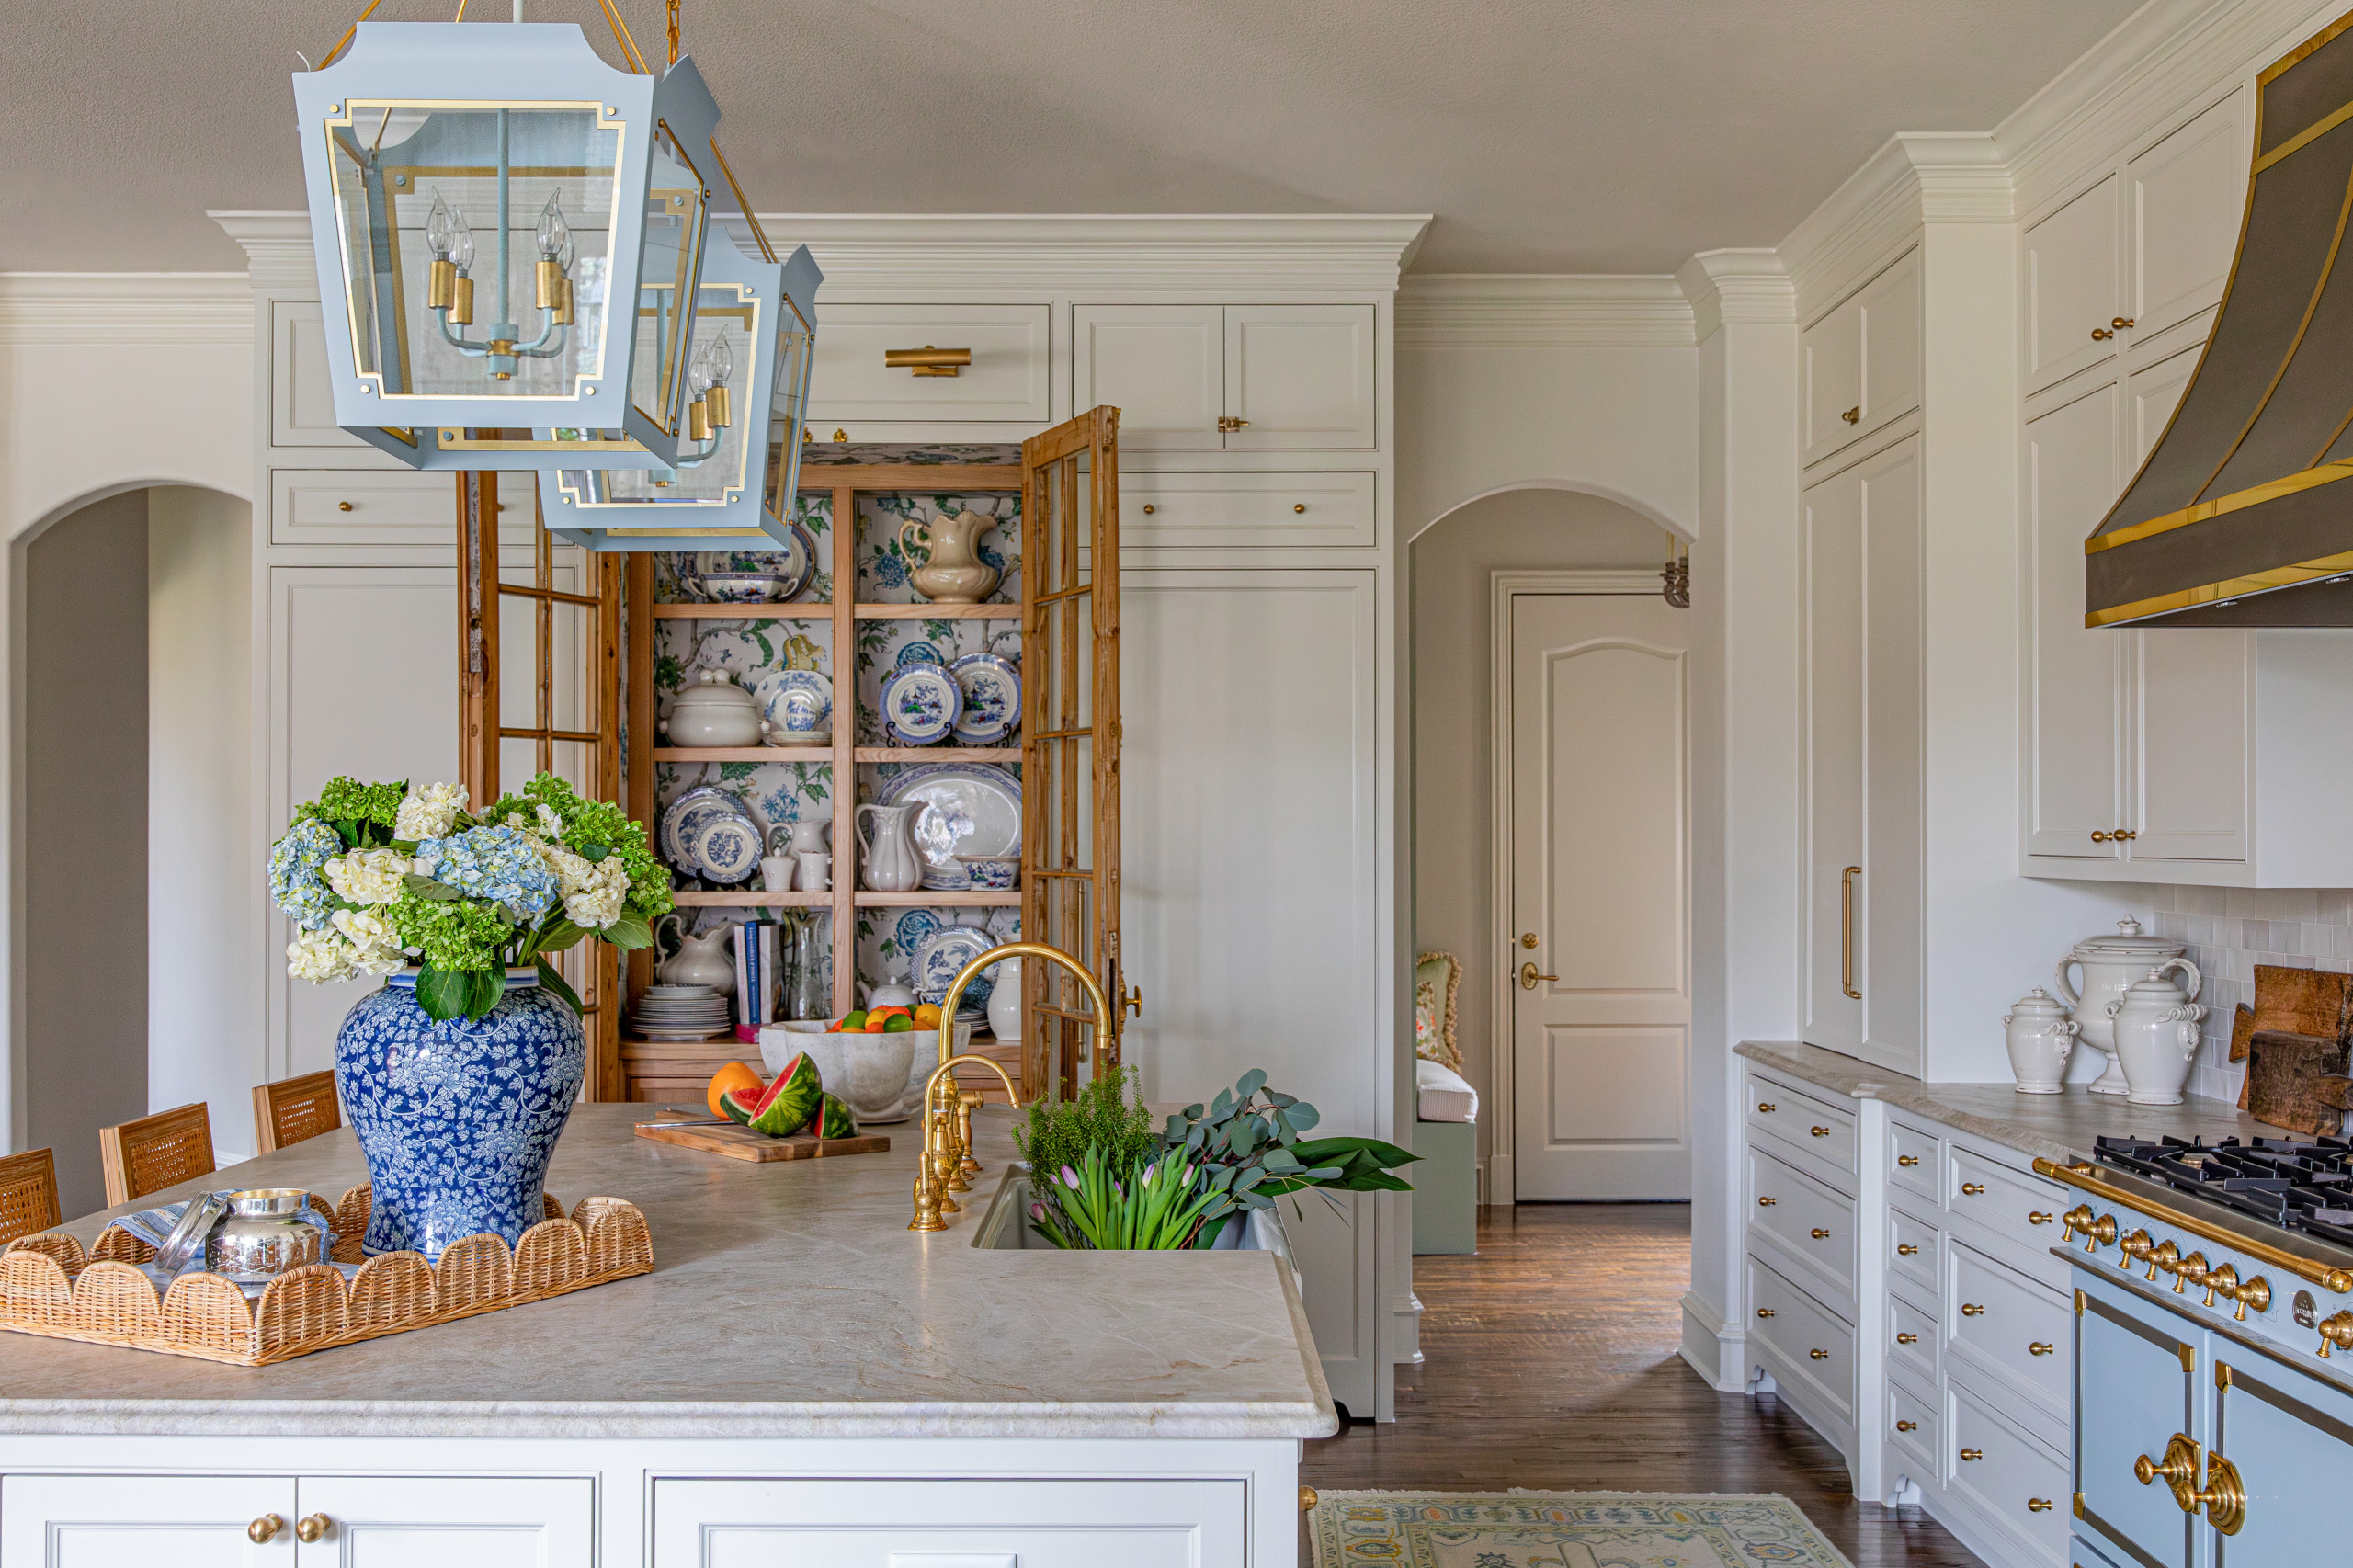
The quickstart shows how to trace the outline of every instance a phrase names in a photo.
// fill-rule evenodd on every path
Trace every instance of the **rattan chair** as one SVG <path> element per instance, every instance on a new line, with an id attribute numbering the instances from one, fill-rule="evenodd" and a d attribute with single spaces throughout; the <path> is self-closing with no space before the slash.
<path id="1" fill-rule="evenodd" d="M 0 1158 L 0 1247 L 16 1239 L 52 1228 L 62 1221 L 51 1149 L 42 1148 Z"/>
<path id="2" fill-rule="evenodd" d="M 114 1207 L 216 1170 L 207 1105 L 198 1102 L 98 1131 L 108 1204 Z"/>
<path id="3" fill-rule="evenodd" d="M 256 1153 L 267 1153 L 342 1126 L 334 1073 L 329 1070 L 255 1086 L 253 1090 Z"/>

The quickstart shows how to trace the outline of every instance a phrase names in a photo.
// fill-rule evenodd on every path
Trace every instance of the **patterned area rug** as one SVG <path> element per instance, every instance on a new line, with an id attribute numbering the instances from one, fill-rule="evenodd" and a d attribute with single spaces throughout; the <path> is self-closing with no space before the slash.
<path id="1" fill-rule="evenodd" d="M 1804 1568 L 1852 1568 L 1847 1559 L 1824 1540 L 1793 1505 L 1779 1495 L 1516 1492 L 1501 1494 L 1360 1492 L 1323 1492 L 1311 1521 L 1316 1568 L 1754 1568 L 1766 1564 Z"/>

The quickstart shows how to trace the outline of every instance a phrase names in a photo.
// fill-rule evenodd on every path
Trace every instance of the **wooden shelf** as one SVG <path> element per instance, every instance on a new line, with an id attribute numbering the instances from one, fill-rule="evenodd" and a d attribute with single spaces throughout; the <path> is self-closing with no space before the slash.
<path id="1" fill-rule="evenodd" d="M 1021 747 L 874 747 L 861 746 L 855 749 L 854 760 L 858 763 L 903 762 L 1018 763 L 1023 756 Z"/>
<path id="2" fill-rule="evenodd" d="M 674 903 L 683 907 L 792 907 L 828 908 L 834 900 L 831 891 L 772 892 L 755 888 L 742 891 L 673 891 Z"/>
<path id="3" fill-rule="evenodd" d="M 831 603 L 797 601 L 743 603 L 710 603 L 699 602 L 656 603 L 653 606 L 654 619 L 829 619 L 834 615 Z"/>
<path id="4" fill-rule="evenodd" d="M 858 907 L 1018 907 L 1022 899 L 1021 890 L 972 891 L 915 890 L 904 892 L 884 892 L 860 889 L 856 892 L 854 903 Z"/>
<path id="5" fill-rule="evenodd" d="M 827 494 L 835 491 L 883 493 L 909 490 L 934 494 L 986 492 L 1018 492 L 1023 488 L 1020 464 L 939 464 L 826 462 L 820 454 L 832 443 L 804 443 L 802 463 L 797 488 L 803 493 Z"/>
<path id="6" fill-rule="evenodd" d="M 853 607 L 854 618 L 861 619 L 969 619 L 1018 621 L 1022 617 L 1022 608 L 1017 602 L 974 604 L 939 604 L 932 603 L 901 604 L 860 603 Z"/>
<path id="7" fill-rule="evenodd" d="M 652 751 L 655 763 L 708 763 L 712 762 L 800 763 L 831 764 L 834 755 L 832 746 L 784 747 L 760 746 L 745 747 L 656 747 Z"/>

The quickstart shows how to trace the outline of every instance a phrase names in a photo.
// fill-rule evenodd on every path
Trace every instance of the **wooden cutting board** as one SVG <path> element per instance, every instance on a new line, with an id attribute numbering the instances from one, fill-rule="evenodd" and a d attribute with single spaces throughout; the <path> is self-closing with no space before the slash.
<path id="1" fill-rule="evenodd" d="M 2345 1046 L 2334 1038 L 2258 1028 L 2252 1034 L 2246 1108 L 2257 1121 L 2310 1135 L 2336 1136 L 2343 1127 L 2348 1059 Z"/>
<path id="2" fill-rule="evenodd" d="M 639 1137 L 748 1162 L 766 1163 L 885 1152 L 892 1147 L 889 1137 L 872 1133 L 824 1141 L 807 1133 L 775 1139 L 736 1124 L 671 1126 L 644 1121 L 634 1129 Z"/>

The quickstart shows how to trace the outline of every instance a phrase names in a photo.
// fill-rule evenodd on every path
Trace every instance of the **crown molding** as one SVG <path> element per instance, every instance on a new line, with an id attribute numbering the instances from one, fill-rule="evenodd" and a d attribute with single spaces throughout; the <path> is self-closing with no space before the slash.
<path id="1" fill-rule="evenodd" d="M 255 288 L 278 292 L 291 289 L 315 292 L 318 275 L 307 212 L 295 211 L 211 210 L 207 213 L 247 253 L 249 276 Z"/>
<path id="2" fill-rule="evenodd" d="M 1696 342 L 1691 305 L 1674 276 L 1661 275 L 1428 274 L 1404 278 L 1396 301 L 1396 339 L 1399 348 L 1539 348 L 1585 347 L 1689 347 Z"/>
<path id="3" fill-rule="evenodd" d="M 251 344 L 253 333 L 253 293 L 245 275 L 235 273 L 0 273 L 0 344 L 124 343 L 162 344 L 222 343 Z"/>
<path id="4" fill-rule="evenodd" d="M 2009 223 L 2015 215 L 2011 172 L 1993 135 L 1976 132 L 1906 133 L 1892 136 L 1846 182 L 1794 228 L 1778 248 L 1794 285 L 1799 319 L 1811 321 L 1908 247 L 1923 224 L 1931 222 Z"/>
<path id="5" fill-rule="evenodd" d="M 1797 318 L 1792 283 L 1779 253 L 1767 248 L 1724 248 L 1695 254 L 1675 275 L 1678 288 L 1688 300 L 1694 317 L 1696 340 L 1703 342 L 1725 324 L 1788 324 Z"/>

